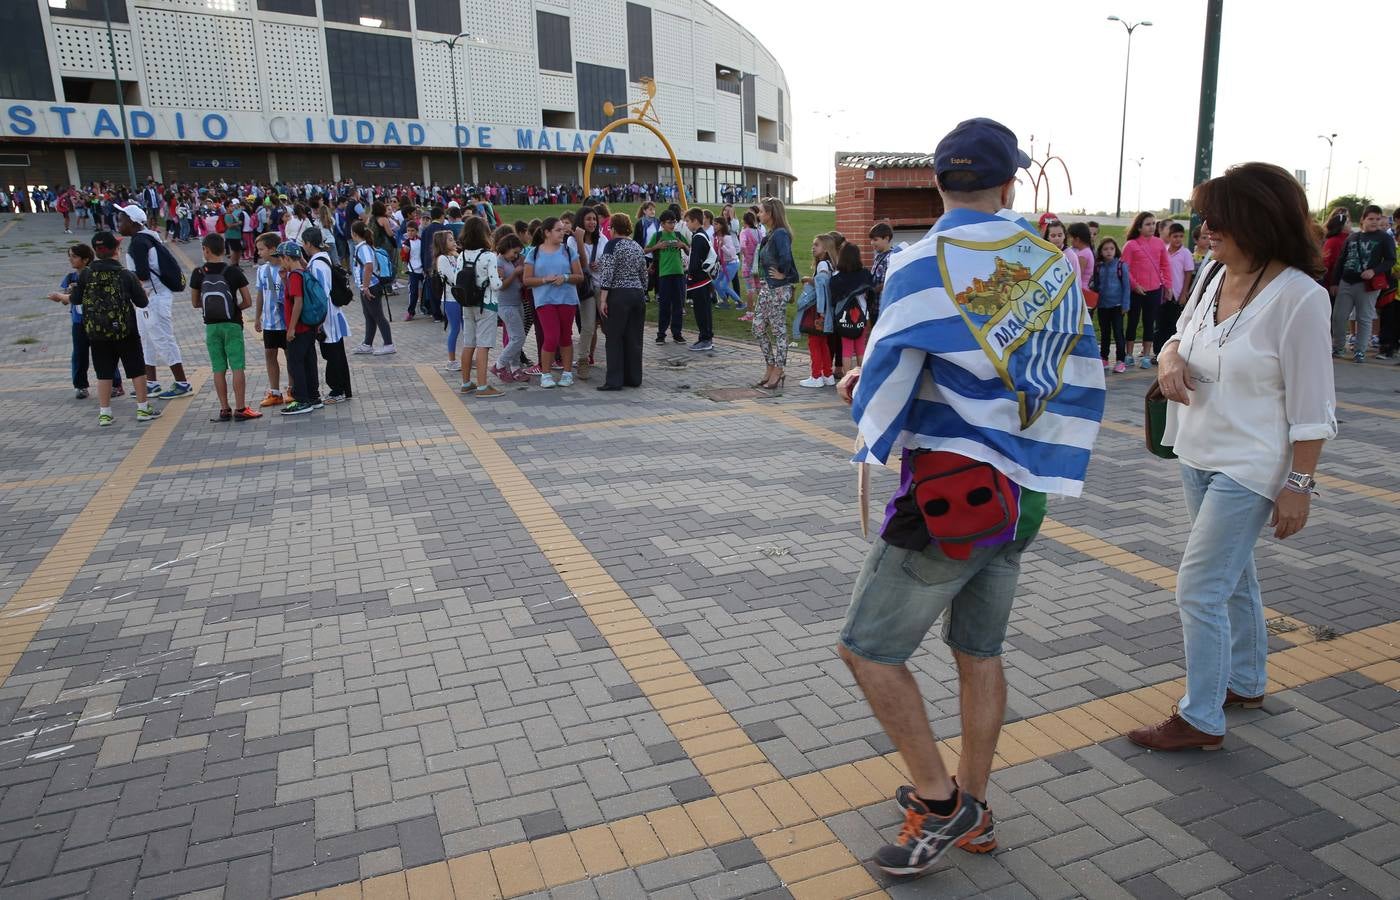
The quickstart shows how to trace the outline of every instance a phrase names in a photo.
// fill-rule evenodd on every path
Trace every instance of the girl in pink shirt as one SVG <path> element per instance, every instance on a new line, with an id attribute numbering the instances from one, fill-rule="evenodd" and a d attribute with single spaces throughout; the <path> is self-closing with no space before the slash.
<path id="1" fill-rule="evenodd" d="M 1153 332 L 1160 304 L 1171 288 L 1171 267 L 1165 243 L 1155 235 L 1156 219 L 1151 212 L 1139 212 L 1127 234 L 1121 260 L 1128 267 L 1132 294 L 1128 317 L 1128 367 L 1134 363 L 1131 353 L 1140 320 L 1144 323 L 1142 354 L 1138 361 L 1140 368 L 1150 369 L 1153 357 Z"/>

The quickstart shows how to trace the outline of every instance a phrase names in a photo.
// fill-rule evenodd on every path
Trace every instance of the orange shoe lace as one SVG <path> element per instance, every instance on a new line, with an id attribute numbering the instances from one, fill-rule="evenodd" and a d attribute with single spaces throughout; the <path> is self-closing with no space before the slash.
<path id="1" fill-rule="evenodd" d="M 906 809 L 905 821 L 896 840 L 896 845 L 903 846 L 917 840 L 923 831 L 923 824 L 929 814 L 925 813 L 920 813 L 912 809 Z"/>

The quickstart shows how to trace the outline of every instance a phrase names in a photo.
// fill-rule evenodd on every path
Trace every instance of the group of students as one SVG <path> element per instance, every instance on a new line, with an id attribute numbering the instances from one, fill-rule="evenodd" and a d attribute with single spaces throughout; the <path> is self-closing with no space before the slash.
<path id="1" fill-rule="evenodd" d="M 806 334 L 810 361 L 810 376 L 798 383 L 803 388 L 833 387 L 848 369 L 861 364 L 870 330 L 878 317 L 879 300 L 892 247 L 893 231 L 887 223 L 877 223 L 868 234 L 874 256 L 871 269 L 865 268 L 860 247 L 846 240 L 842 233 L 834 231 L 815 236 L 812 244 L 813 274 L 802 278 L 803 291 L 798 300 L 792 335 Z"/>

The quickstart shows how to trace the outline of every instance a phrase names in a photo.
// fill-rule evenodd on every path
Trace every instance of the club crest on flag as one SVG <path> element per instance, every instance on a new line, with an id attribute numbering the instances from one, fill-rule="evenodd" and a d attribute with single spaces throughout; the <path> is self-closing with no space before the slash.
<path id="1" fill-rule="evenodd" d="M 1082 332 L 1086 312 L 1071 266 L 1059 249 L 1035 235 L 1020 231 L 1001 240 L 980 242 L 939 235 L 937 254 L 943 288 L 1007 388 L 1018 395 L 1022 430 L 1029 427 L 1045 410 L 1048 403 L 1064 388 L 1064 366 Z"/>

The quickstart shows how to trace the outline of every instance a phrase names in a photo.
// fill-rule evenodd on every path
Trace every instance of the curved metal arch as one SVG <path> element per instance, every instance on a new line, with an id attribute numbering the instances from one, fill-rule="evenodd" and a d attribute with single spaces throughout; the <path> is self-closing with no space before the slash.
<path id="1" fill-rule="evenodd" d="M 591 192 L 591 170 L 595 156 L 603 140 L 610 132 L 624 125 L 636 125 L 644 128 L 658 138 L 667 152 L 673 168 L 679 195 L 680 205 L 683 210 L 689 207 L 682 171 L 677 157 L 672 147 L 662 132 L 651 123 L 640 118 L 618 119 L 610 123 L 596 135 L 592 142 L 585 162 L 584 175 L 584 193 L 586 198 Z"/>

